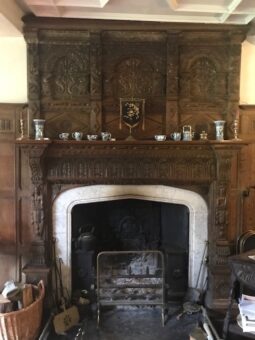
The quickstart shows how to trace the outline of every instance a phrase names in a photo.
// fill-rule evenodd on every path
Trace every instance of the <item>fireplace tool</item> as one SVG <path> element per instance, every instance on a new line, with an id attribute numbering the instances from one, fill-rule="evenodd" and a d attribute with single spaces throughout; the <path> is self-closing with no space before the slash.
<path id="1" fill-rule="evenodd" d="M 63 284 L 62 277 L 62 264 L 63 262 L 61 258 L 58 259 L 59 263 L 57 264 L 55 253 L 55 241 L 53 240 L 54 248 L 53 252 L 54 260 L 55 280 L 56 280 L 55 284 L 56 290 L 56 298 L 60 300 L 58 302 L 57 300 L 58 308 L 61 311 L 54 316 L 53 321 L 54 329 L 57 334 L 62 334 L 64 333 L 79 322 L 79 314 L 77 306 L 69 306 L 67 309 L 67 300 L 65 297 Z M 59 291 L 60 297 L 58 294 Z"/>
<path id="2" fill-rule="evenodd" d="M 199 283 L 201 275 L 202 269 L 203 264 L 205 263 L 207 247 L 208 245 L 208 241 L 206 241 L 203 253 L 202 259 L 200 265 L 197 279 L 195 288 L 189 288 L 187 293 L 186 296 L 186 302 L 183 303 L 183 308 L 180 314 L 178 314 L 176 318 L 179 320 L 182 315 L 187 314 L 191 314 L 196 313 L 201 311 L 201 304 L 199 304 L 201 293 L 201 292 L 198 288 Z"/>

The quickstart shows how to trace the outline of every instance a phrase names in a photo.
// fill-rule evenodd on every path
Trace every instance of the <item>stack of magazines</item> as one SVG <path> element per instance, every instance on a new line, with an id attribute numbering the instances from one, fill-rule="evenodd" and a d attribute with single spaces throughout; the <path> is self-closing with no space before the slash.
<path id="1" fill-rule="evenodd" d="M 255 333 L 255 296 L 251 296 L 242 294 L 242 295 L 238 304 L 240 313 L 238 317 L 237 318 L 237 322 L 239 325 L 243 330 L 243 332 L 251 332 Z"/>

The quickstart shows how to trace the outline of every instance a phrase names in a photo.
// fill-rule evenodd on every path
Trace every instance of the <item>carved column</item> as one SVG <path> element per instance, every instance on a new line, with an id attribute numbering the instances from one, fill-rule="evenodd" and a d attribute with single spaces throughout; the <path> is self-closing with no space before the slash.
<path id="1" fill-rule="evenodd" d="M 40 71 L 39 58 L 39 42 L 38 35 L 37 31 L 35 31 L 28 34 L 25 34 L 25 38 L 27 43 L 27 57 L 28 73 L 27 71 L 28 77 L 28 99 L 29 119 L 30 121 L 28 122 L 29 126 L 30 136 L 32 131 L 31 126 L 33 118 L 40 118 L 40 74 L 39 69 Z"/>
<path id="2" fill-rule="evenodd" d="M 47 253 L 51 249 L 46 249 L 46 240 L 48 239 L 47 220 L 46 216 L 47 212 L 47 204 L 45 203 L 47 191 L 44 170 L 44 165 L 43 158 L 45 150 L 49 143 L 35 142 L 29 145 L 29 164 L 31 171 L 31 227 L 32 237 L 31 243 L 29 246 L 29 253 L 27 257 L 28 263 L 23 269 L 23 271 L 26 275 L 26 282 L 36 282 L 42 279 L 47 283 L 48 279 L 49 269 L 47 266 Z"/>
<path id="3" fill-rule="evenodd" d="M 178 45 L 178 33 L 171 33 L 168 35 L 167 46 L 167 50 L 166 73 L 166 134 L 178 130 L 179 125 L 178 112 L 178 66 L 179 62 L 178 58 L 179 54 Z"/>
<path id="4" fill-rule="evenodd" d="M 91 75 L 90 79 L 91 83 L 90 88 L 91 109 L 90 120 L 90 130 L 95 133 L 100 132 L 102 124 L 102 79 L 101 62 L 102 56 L 101 43 L 101 39 L 100 32 L 91 32 L 90 35 L 90 43 L 91 41 L 90 50 L 90 65 Z"/>
<path id="5" fill-rule="evenodd" d="M 240 80 L 241 53 L 241 46 L 240 41 L 242 42 L 245 38 L 244 34 L 237 33 L 229 33 L 229 41 L 228 52 L 229 56 L 228 71 L 228 95 L 229 99 L 228 104 L 228 121 L 231 122 L 235 119 L 238 108 L 239 102 Z M 230 138 L 234 135 L 230 128 L 228 132 Z M 231 127 L 231 124 L 228 125 Z"/>
<path id="6" fill-rule="evenodd" d="M 230 270 L 228 262 L 228 258 L 233 252 L 233 242 L 228 238 L 229 228 L 229 218 L 231 210 L 230 202 L 231 198 L 231 171 L 233 158 L 239 150 L 240 146 L 236 146 L 228 147 L 216 144 L 214 148 L 217 160 L 217 180 L 212 185 L 212 194 L 211 211 L 212 227 L 209 233 L 209 269 L 209 296 L 207 296 L 207 300 L 213 300 L 213 307 L 218 308 L 226 304 L 226 297 L 228 296 L 230 275 Z M 212 301 L 207 301 L 207 305 L 212 305 Z"/>

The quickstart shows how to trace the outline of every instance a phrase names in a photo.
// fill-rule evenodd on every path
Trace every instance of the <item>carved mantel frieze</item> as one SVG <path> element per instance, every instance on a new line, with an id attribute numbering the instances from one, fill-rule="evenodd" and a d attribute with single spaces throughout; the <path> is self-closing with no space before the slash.
<path id="1" fill-rule="evenodd" d="M 94 143 L 68 144 L 57 142 L 49 147 L 46 157 L 47 159 L 47 178 L 49 182 L 68 183 L 84 183 L 82 184 L 97 183 L 114 184 L 118 183 L 157 184 L 161 183 L 168 184 L 188 184 L 203 183 L 207 184 L 213 181 L 216 177 L 215 155 L 209 146 L 201 145 L 186 146 L 178 144 L 168 143 L 159 145 L 154 142 L 135 143 L 119 142 L 105 144 L 100 142 Z"/>

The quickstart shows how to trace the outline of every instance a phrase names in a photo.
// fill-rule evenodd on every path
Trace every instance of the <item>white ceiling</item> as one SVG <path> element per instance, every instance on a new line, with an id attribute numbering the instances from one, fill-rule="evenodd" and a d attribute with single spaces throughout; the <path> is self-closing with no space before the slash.
<path id="1" fill-rule="evenodd" d="M 22 28 L 21 16 L 27 13 L 32 13 L 37 16 L 46 17 L 79 18 L 84 18 L 122 20 L 129 20 L 167 22 L 205 23 L 220 24 L 247 24 L 252 21 L 255 22 L 255 0 L 0 0 L 0 36 L 21 34 Z M 8 23 L 14 28 L 8 27 Z"/>

